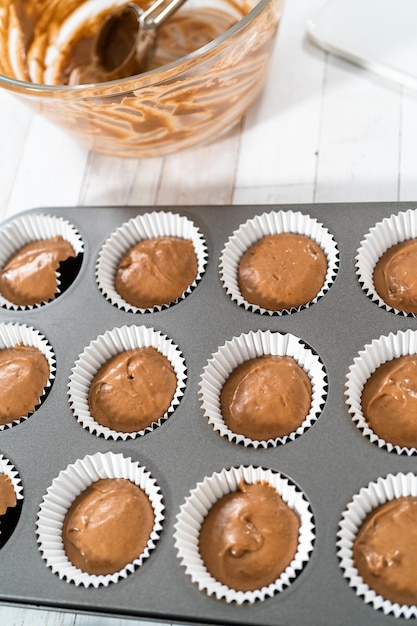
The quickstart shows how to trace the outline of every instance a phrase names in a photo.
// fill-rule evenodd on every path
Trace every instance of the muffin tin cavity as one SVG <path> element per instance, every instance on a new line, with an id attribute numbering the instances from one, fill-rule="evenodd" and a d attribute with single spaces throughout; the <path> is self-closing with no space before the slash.
<path id="1" fill-rule="evenodd" d="M 28 246 L 37 245 L 38 242 L 50 242 L 52 247 L 48 250 L 41 250 L 42 256 L 35 257 L 38 252 L 25 255 L 19 262 L 18 267 L 13 269 L 12 274 L 8 280 L 19 295 L 19 300 L 8 298 L 0 291 L 0 305 L 5 308 L 13 310 L 27 309 L 42 306 L 55 299 L 69 288 L 75 280 L 80 270 L 84 254 L 84 244 L 78 231 L 69 221 L 58 216 L 50 214 L 36 213 L 32 215 L 27 214 L 13 220 L 0 230 L 0 274 L 4 271 L 5 267 L 13 257 Z M 51 243 L 54 239 L 61 240 L 62 244 L 68 246 L 69 250 L 59 256 L 54 260 L 53 250 L 55 245 Z M 44 276 L 43 281 L 52 283 L 43 296 L 44 289 L 39 290 L 39 275 Z"/>
<path id="2" fill-rule="evenodd" d="M 277 446 L 294 440 L 308 430 L 319 417 L 325 404 L 327 388 L 327 378 L 324 366 L 318 355 L 294 335 L 259 331 L 240 335 L 223 345 L 210 359 L 203 372 L 200 383 L 200 394 L 203 411 L 214 430 L 229 441 L 246 446 L 263 447 Z M 225 383 L 236 368 L 249 361 L 267 356 L 281 357 L 289 359 L 307 374 L 312 388 L 308 390 L 309 402 L 309 409 L 296 429 L 288 428 L 288 433 L 278 437 L 254 439 L 241 433 L 234 432 L 225 423 L 220 404 L 220 396 Z M 280 383 L 283 389 L 278 391 L 275 403 L 276 421 L 285 420 L 286 409 L 292 409 L 291 404 L 295 405 L 303 390 L 303 383 L 301 379 L 293 384 L 293 392 L 289 392 L 290 381 Z M 272 394 L 273 383 L 264 382 L 253 407 L 263 412 L 262 402 L 266 395 Z M 241 404 L 247 403 L 247 398 L 243 397 Z M 294 377 L 294 366 L 289 376 Z M 244 390 L 243 395 L 247 396 L 248 392 Z M 253 393 L 257 393 L 258 389 L 253 389 Z M 247 373 L 245 379 L 249 378 Z"/>
<path id="3" fill-rule="evenodd" d="M 377 222 L 365 235 L 357 252 L 356 259 L 356 270 L 358 279 L 364 291 L 371 300 L 386 310 L 399 315 L 416 317 L 417 305 L 409 311 L 406 306 L 402 309 L 400 303 L 401 298 L 398 297 L 403 290 L 411 295 L 417 290 L 412 271 L 402 269 L 400 274 L 395 277 L 395 284 L 390 285 L 395 289 L 394 298 L 399 304 L 396 308 L 383 300 L 374 283 L 374 270 L 378 262 L 389 249 L 406 242 L 417 238 L 417 209 L 412 208 L 398 212 Z M 413 266 L 415 261 L 415 253 L 411 256 Z"/>
<path id="4" fill-rule="evenodd" d="M 99 253 L 96 268 L 96 278 L 98 286 L 104 297 L 114 305 L 123 310 L 142 313 L 161 310 L 169 307 L 183 299 L 192 292 L 200 281 L 204 272 L 207 257 L 206 246 L 203 236 L 190 219 L 176 213 L 156 211 L 130 219 L 115 230 L 108 238 Z M 187 241 L 191 241 L 196 259 L 197 268 L 194 276 L 185 287 L 172 299 L 168 298 L 167 301 L 141 307 L 125 299 L 117 288 L 116 283 L 116 277 L 119 265 L 124 256 L 138 244 L 154 240 L 159 238 L 172 238 Z M 157 256 L 147 258 L 142 277 L 148 279 L 166 283 L 167 287 L 175 280 L 179 278 L 175 259 L 169 264 L 169 255 L 163 260 L 160 255 L 158 260 Z"/>
<path id="5" fill-rule="evenodd" d="M 405 604 L 388 600 L 365 583 L 357 568 L 353 559 L 353 548 L 359 529 L 368 516 L 380 507 L 399 498 L 417 498 L 417 477 L 411 473 L 399 473 L 381 477 L 360 489 L 351 500 L 344 511 L 339 525 L 337 546 L 341 569 L 350 586 L 367 604 L 383 614 L 396 617 L 411 618 L 417 618 L 417 606 L 412 604 Z M 393 593 L 404 590 L 399 583 L 399 579 L 395 582 L 395 574 L 387 577 L 394 583 Z M 414 532 L 412 528 L 409 537 L 415 546 Z M 401 554 L 394 555 L 394 557 L 401 566 Z M 396 565 L 394 560 L 394 571 Z"/>
<path id="6" fill-rule="evenodd" d="M 378 224 L 403 224 L 398 240 L 408 237 L 416 208 L 410 203 L 374 204 L 264 206 L 116 207 L 61 207 L 33 209 L 0 224 L 0 262 L 21 242 L 60 231 L 71 236 L 79 264 L 68 273 L 61 272 L 59 297 L 40 306 L 17 307 L 0 302 L 0 346 L 32 342 L 45 352 L 52 373 L 30 420 L 25 415 L 0 429 L 0 456 L 18 470 L 19 496 L 11 533 L 0 518 L 0 542 L 7 538 L 0 551 L 0 602 L 42 606 L 87 613 L 181 623 L 222 624 L 226 626 L 325 626 L 342 625 L 392 626 L 392 617 L 415 616 L 415 610 L 380 609 L 384 601 L 371 598 L 352 573 L 347 551 L 354 532 L 350 520 L 345 531 L 339 521 L 355 494 L 384 477 L 415 475 L 415 449 L 401 448 L 379 438 L 361 420 L 360 391 L 372 372 L 392 355 L 416 353 L 416 316 L 397 314 L 372 298 L 358 267 L 369 272 L 390 238 Z M 272 482 L 289 507 L 297 510 L 302 522 L 300 549 L 288 571 L 264 588 L 236 594 L 211 579 L 196 549 L 201 521 L 211 504 L 236 487 L 241 478 Z M 157 524 L 145 554 L 111 577 L 83 574 L 65 558 L 60 528 L 71 502 L 98 478 L 119 476 L 136 482 L 138 474 L 147 476 L 144 484 L 156 513 Z M 311 409 L 299 427 L 284 436 L 257 439 L 230 432 L 223 422 L 218 400 L 221 389 L 233 370 L 248 360 L 271 355 L 291 358 L 311 383 Z M 244 251 L 266 233 L 294 232 L 312 239 L 326 253 L 327 273 L 321 290 L 313 300 L 297 308 L 272 311 L 244 302 L 237 286 L 237 265 Z M 91 382 L 98 371 L 111 357 L 135 348 L 152 348 L 169 360 L 178 383 L 166 413 L 142 430 L 125 432 L 99 425 L 90 414 L 88 398 Z M 115 292 L 114 279 L 118 261 L 137 241 L 161 236 L 181 237 L 192 241 L 197 259 L 197 277 L 175 301 L 143 309 L 129 305 Z M 398 479 L 388 482 L 394 494 Z M 379 245 L 370 245 L 376 232 Z"/>
<path id="7" fill-rule="evenodd" d="M 309 307 L 325 295 L 330 288 L 336 277 L 339 265 L 339 254 L 336 241 L 326 227 L 307 214 L 295 211 L 287 210 L 285 211 L 270 211 L 246 221 L 230 236 L 221 254 L 220 265 L 221 279 L 226 291 L 234 302 L 250 311 L 270 315 L 278 315 L 289 314 Z M 261 306 L 257 300 L 259 294 L 249 303 L 242 294 L 238 276 L 241 259 L 254 245 L 262 242 L 265 238 L 276 235 L 302 236 L 307 243 L 310 239 L 310 248 L 315 245 L 324 253 L 327 263 L 327 267 L 314 292 L 310 298 L 303 299 L 302 291 L 309 287 L 308 273 L 313 270 L 305 268 L 306 277 L 302 280 L 304 262 L 316 256 L 315 252 L 303 250 L 303 260 L 297 268 L 293 270 L 292 265 L 298 261 L 296 248 L 292 254 L 287 246 L 291 246 L 290 241 L 280 248 L 284 256 L 276 258 L 272 257 L 263 268 L 253 267 L 252 277 L 261 283 L 258 288 L 262 289 L 262 281 L 269 283 L 279 279 L 282 285 L 281 289 L 287 292 L 288 276 L 294 277 L 299 284 L 294 292 L 290 287 L 284 298 L 278 296 L 278 300 L 293 302 L 299 299 L 302 304 L 290 306 L 282 306 L 278 309 Z M 289 258 L 285 258 L 285 253 L 289 254 Z M 268 249 L 265 254 L 271 254 Z M 270 270 L 271 265 L 275 271 Z"/>
<path id="8" fill-rule="evenodd" d="M 4 354 L 8 357 L 0 364 L 3 405 L 0 411 L 1 418 L 0 425 L 0 431 L 16 426 L 33 415 L 48 396 L 55 378 L 56 366 L 56 360 L 54 351 L 48 340 L 36 329 L 25 324 L 0 322 L 0 354 Z M 12 357 L 15 352 L 16 357 Z"/>
<path id="9" fill-rule="evenodd" d="M 21 515 L 24 493 L 20 475 L 10 460 L 0 454 L 0 501 L 1 505 L 0 510 L 0 549 L 6 544 L 14 531 Z"/>
<path id="10" fill-rule="evenodd" d="M 365 437 L 380 447 L 396 454 L 417 455 L 417 424 L 412 426 L 413 422 L 415 394 L 412 381 L 406 380 L 407 375 L 411 375 L 406 370 L 403 377 L 399 371 L 394 381 L 387 379 L 385 389 L 380 385 L 379 394 L 380 402 L 386 405 L 387 417 L 388 421 L 392 423 L 395 419 L 395 413 L 399 414 L 401 420 L 410 421 L 407 431 L 415 433 L 415 437 L 410 436 L 410 444 L 407 440 L 407 445 L 401 445 L 379 435 L 372 428 L 364 415 L 362 400 L 365 385 L 380 368 L 404 357 L 412 357 L 417 355 L 417 332 L 409 329 L 380 337 L 364 347 L 355 358 L 348 372 L 346 386 L 346 400 L 348 408 L 354 422 Z M 394 422 L 393 427 L 394 434 L 396 430 Z M 397 429 L 402 427 L 399 423 Z"/>
<path id="11" fill-rule="evenodd" d="M 106 438 L 121 439 L 133 438 L 150 432 L 165 422 L 177 407 L 183 394 L 186 382 L 186 369 L 184 359 L 178 347 L 167 337 L 151 328 L 143 326 L 126 326 L 110 330 L 98 337 L 86 348 L 77 361 L 71 373 L 68 387 L 69 401 L 75 416 L 79 423 L 90 432 Z M 89 394 L 92 382 L 99 369 L 114 357 L 133 350 L 153 348 L 170 364 L 176 377 L 176 387 L 168 408 L 159 418 L 152 421 L 140 430 L 132 430 L 128 432 L 98 423 L 92 415 L 89 400 Z M 122 381 L 116 379 L 112 382 L 116 397 L 122 403 L 124 394 L 133 395 L 138 403 L 143 402 L 158 393 L 158 386 L 163 385 L 164 381 L 155 382 L 147 379 L 148 371 L 145 364 L 143 368 L 143 375 L 136 385 L 134 390 L 129 390 L 127 376 L 124 379 L 124 387 L 121 387 Z M 123 416 L 123 409 L 120 407 L 120 415 Z M 100 383 L 106 385 L 110 383 Z"/>
<path id="12" fill-rule="evenodd" d="M 78 586 L 93 587 L 106 586 L 128 576 L 144 563 L 154 549 L 160 534 L 164 517 L 164 508 L 162 494 L 155 480 L 145 468 L 122 455 L 110 453 L 89 455 L 66 467 L 53 481 L 43 500 L 38 514 L 36 527 L 39 549 L 44 560 L 49 568 L 61 578 Z M 139 487 L 149 497 L 154 513 L 154 524 L 144 551 L 122 569 L 111 574 L 88 574 L 72 564 L 65 553 L 62 537 L 62 524 L 68 509 L 76 497 L 95 482 L 104 479 L 116 479 L 127 479 Z"/>
<path id="13" fill-rule="evenodd" d="M 277 594 L 290 585 L 306 566 L 313 550 L 314 542 L 314 521 L 310 505 L 305 496 L 286 476 L 260 467 L 245 467 L 241 466 L 227 469 L 206 478 L 193 489 L 187 497 L 178 515 L 175 530 L 175 541 L 178 557 L 187 574 L 197 585 L 201 591 L 230 603 L 244 604 L 264 600 Z M 270 485 L 280 496 L 282 500 L 299 519 L 298 541 L 294 556 L 289 564 L 276 580 L 260 588 L 248 591 L 237 591 L 229 586 L 216 580 L 207 570 L 198 550 L 200 530 L 205 518 L 213 505 L 223 497 L 237 491 L 242 483 L 247 485 L 260 484 Z"/>

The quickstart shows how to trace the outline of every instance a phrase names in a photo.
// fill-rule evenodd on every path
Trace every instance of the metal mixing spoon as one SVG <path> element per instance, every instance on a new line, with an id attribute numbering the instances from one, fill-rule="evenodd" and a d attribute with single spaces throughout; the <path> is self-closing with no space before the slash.
<path id="1" fill-rule="evenodd" d="M 120 7 L 108 16 L 98 33 L 93 48 L 93 57 L 91 63 L 82 68 L 77 68 L 72 76 L 71 83 L 80 83 L 103 82 L 128 77 L 144 72 L 148 69 L 155 53 L 158 33 L 158 29 L 186 0 L 156 0 L 145 12 L 133 2 Z"/>

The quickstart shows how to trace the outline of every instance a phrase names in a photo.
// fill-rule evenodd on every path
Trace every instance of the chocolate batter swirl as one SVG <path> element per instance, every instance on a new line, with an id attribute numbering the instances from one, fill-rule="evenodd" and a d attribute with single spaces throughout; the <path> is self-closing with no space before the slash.
<path id="1" fill-rule="evenodd" d="M 236 591 L 248 591 L 262 588 L 275 581 L 292 561 L 297 549 L 300 520 L 297 514 L 284 502 L 279 494 L 271 485 L 264 483 L 247 484 L 242 482 L 237 491 L 229 494 L 217 501 L 209 511 L 201 527 L 199 542 L 199 551 L 208 570 L 214 578 Z"/>
<path id="2" fill-rule="evenodd" d="M 272 0 L 239 31 L 227 37 L 215 46 L 207 45 L 239 22 L 256 4 L 255 0 L 224 0 L 221 7 L 199 6 L 181 8 L 160 30 L 153 71 L 119 81 L 87 86 L 76 90 L 63 88 L 76 79 L 78 67 L 91 58 L 93 39 L 108 10 L 88 18 L 88 0 L 33 0 L 0 0 L 0 73 L 17 80 L 42 85 L 42 91 L 35 90 L 28 99 L 26 89 L 16 85 L 14 92 L 23 94 L 25 102 L 41 109 L 42 113 L 88 144 L 91 149 L 114 156 L 148 157 L 174 151 L 209 140 L 237 120 L 259 94 L 264 84 L 270 56 L 282 9 L 282 0 Z M 62 87 L 59 91 L 48 89 L 48 85 Z M 192 55 L 199 49 L 198 62 Z M 243 40 L 251 43 L 247 47 L 240 44 Z"/>

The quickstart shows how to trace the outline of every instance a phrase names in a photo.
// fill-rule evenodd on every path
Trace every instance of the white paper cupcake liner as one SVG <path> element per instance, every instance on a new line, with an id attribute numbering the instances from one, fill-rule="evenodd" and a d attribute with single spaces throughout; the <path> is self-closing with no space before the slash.
<path id="1" fill-rule="evenodd" d="M 84 252 L 84 245 L 80 235 L 73 225 L 63 218 L 51 215 L 41 214 L 30 214 L 17 218 L 5 226 L 0 231 L 0 268 L 4 267 L 8 260 L 24 246 L 34 241 L 44 239 L 50 239 L 56 236 L 60 235 L 73 246 L 76 256 Z M 29 310 L 41 307 L 48 303 L 48 301 L 31 305 L 18 305 L 9 301 L 0 292 L 0 306 L 12 310 Z M 56 296 L 59 295 L 60 287 L 60 275 L 57 271 L 57 291 Z"/>
<path id="2" fill-rule="evenodd" d="M 163 498 L 158 485 L 149 472 L 142 466 L 121 454 L 109 452 L 87 456 L 70 465 L 54 479 L 42 501 L 36 523 L 36 530 L 38 545 L 41 555 L 47 566 L 61 579 L 79 586 L 90 587 L 107 586 L 126 577 L 142 565 L 155 548 L 161 532 L 164 518 L 164 509 Z M 97 480 L 107 478 L 122 478 L 130 480 L 137 485 L 147 494 L 153 507 L 155 518 L 153 529 L 145 550 L 138 558 L 121 570 L 113 574 L 103 575 L 90 575 L 76 567 L 67 559 L 62 540 L 62 528 L 65 516 L 71 504 L 77 496 Z"/>
<path id="3" fill-rule="evenodd" d="M 3 454 L 0 454 L 0 474 L 7 474 L 11 481 L 14 488 L 17 500 L 23 500 L 23 488 L 20 476 L 14 465 L 10 461 L 9 459 L 5 458 Z"/>
<path id="4" fill-rule="evenodd" d="M 172 415 L 179 403 L 184 392 L 186 381 L 186 367 L 184 358 L 178 347 L 167 337 L 160 332 L 144 326 L 124 326 L 107 331 L 93 340 L 76 361 L 70 375 L 68 389 L 69 403 L 78 422 L 91 433 L 113 440 L 121 439 L 125 440 L 142 436 L 160 426 Z M 98 370 L 112 357 L 126 350 L 153 346 L 169 360 L 175 372 L 177 379 L 177 387 L 169 409 L 158 421 L 152 423 L 149 427 L 135 432 L 123 433 L 101 425 L 94 420 L 89 410 L 88 396 L 91 383 Z"/>
<path id="5" fill-rule="evenodd" d="M 396 617 L 413 618 L 417 617 L 417 606 L 403 605 L 387 600 L 370 588 L 363 580 L 353 562 L 353 545 L 360 527 L 367 515 L 374 509 L 395 498 L 406 496 L 417 496 L 417 477 L 411 473 L 406 474 L 400 473 L 396 475 L 391 474 L 374 482 L 369 483 L 367 487 L 362 488 L 353 498 L 344 512 L 339 526 L 337 546 L 339 559 L 344 578 L 346 578 L 350 587 L 368 604 L 381 611 L 386 615 L 392 615 Z"/>
<path id="6" fill-rule="evenodd" d="M 0 454 L 0 474 L 6 474 L 9 478 L 13 486 L 16 497 L 17 503 L 23 500 L 23 488 L 20 476 L 15 467 L 10 461 L 9 459 L 5 458 L 3 454 Z M 2 527 L 2 517 L 0 514 L 0 548 L 7 541 L 10 530 L 7 526 L 6 530 L 6 535 L 4 538 L 4 530 Z M 7 516 L 10 509 L 7 510 L 5 516 Z"/>
<path id="7" fill-rule="evenodd" d="M 56 366 L 56 359 L 55 354 L 48 340 L 37 330 L 24 324 L 10 323 L 0 323 L 0 350 L 14 347 L 20 345 L 35 347 L 40 350 L 47 360 L 49 365 L 49 379 L 39 398 L 38 406 L 42 403 L 42 398 L 50 388 L 55 378 Z M 33 411 L 8 423 L 0 425 L 0 432 L 5 429 L 15 426 L 23 422 L 31 416 Z"/>
<path id="8" fill-rule="evenodd" d="M 362 412 L 362 404 L 361 399 L 364 386 L 369 378 L 379 366 L 395 358 L 411 354 L 417 354 L 417 332 L 410 329 L 387 335 L 374 340 L 360 351 L 349 369 L 345 387 L 346 402 L 353 421 L 363 435 L 379 447 L 394 453 L 411 456 L 417 454 L 417 449 L 394 445 L 380 437 L 370 428 Z"/>
<path id="9" fill-rule="evenodd" d="M 364 239 L 361 243 L 355 258 L 356 264 L 356 272 L 358 280 L 363 290 L 368 297 L 380 307 L 395 314 L 408 317 L 416 317 L 415 314 L 399 310 L 390 306 L 384 302 L 375 289 L 373 281 L 373 274 L 376 263 L 385 252 L 393 246 L 404 241 L 417 237 L 417 209 L 410 209 L 408 210 L 386 218 L 379 222 L 365 235 Z"/>
<path id="10" fill-rule="evenodd" d="M 194 290 L 200 281 L 205 270 L 207 259 L 207 250 L 204 238 L 193 222 L 186 217 L 170 212 L 156 211 L 137 216 L 120 226 L 106 241 L 100 251 L 96 266 L 96 280 L 100 291 L 107 300 L 120 309 L 130 312 L 141 313 L 159 311 L 168 308 L 182 300 Z M 176 301 L 148 308 L 139 308 L 125 301 L 115 289 L 115 278 L 119 262 L 125 253 L 142 240 L 163 236 L 172 236 L 192 241 L 197 259 L 197 275 L 193 282 Z"/>
<path id="11" fill-rule="evenodd" d="M 281 445 L 294 440 L 308 430 L 317 420 L 322 413 L 327 396 L 327 374 L 323 363 L 318 355 L 300 339 L 290 333 L 284 334 L 267 330 L 243 334 L 225 343 L 209 360 L 203 371 L 199 386 L 199 393 L 204 414 L 215 431 L 232 442 L 249 447 L 264 448 Z M 240 364 L 250 359 L 256 358 L 263 355 L 288 356 L 293 358 L 306 372 L 311 380 L 312 388 L 312 395 L 310 411 L 300 426 L 294 431 L 283 437 L 265 440 L 254 440 L 241 434 L 237 434 L 231 431 L 224 422 L 220 408 L 220 394 L 225 383 L 232 371 Z"/>
<path id="12" fill-rule="evenodd" d="M 186 573 L 197 586 L 208 595 L 227 602 L 240 604 L 261 601 L 273 596 L 288 587 L 301 572 L 309 561 L 314 546 L 315 536 L 314 520 L 310 505 L 303 492 L 285 476 L 273 470 L 249 466 L 242 466 L 221 470 L 197 484 L 180 508 L 175 526 L 174 539 L 178 557 Z M 298 514 L 301 522 L 298 547 L 293 560 L 277 580 L 270 584 L 257 590 L 245 592 L 232 589 L 213 578 L 207 570 L 199 553 L 198 547 L 200 530 L 203 520 L 214 503 L 228 493 L 236 491 L 242 479 L 245 483 L 266 482 L 276 489 L 286 504 Z"/>
<path id="13" fill-rule="evenodd" d="M 290 314 L 300 310 L 306 309 L 323 297 L 329 290 L 335 279 L 339 268 L 339 253 L 337 245 L 333 237 L 325 227 L 315 219 L 300 212 L 286 211 L 281 211 L 264 213 L 249 220 L 239 227 L 228 240 L 220 257 L 220 278 L 227 293 L 233 301 L 247 310 L 261 314 L 276 315 Z M 321 247 L 327 258 L 327 271 L 323 286 L 315 298 L 303 306 L 275 311 L 263 308 L 257 305 L 247 302 L 242 296 L 238 283 L 238 270 L 241 257 L 249 247 L 265 236 L 287 232 L 303 235 L 308 237 Z"/>

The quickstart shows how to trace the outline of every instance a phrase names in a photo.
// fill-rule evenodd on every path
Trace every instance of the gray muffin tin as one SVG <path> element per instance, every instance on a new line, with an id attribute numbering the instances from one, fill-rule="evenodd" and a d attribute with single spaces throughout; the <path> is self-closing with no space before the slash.
<path id="1" fill-rule="evenodd" d="M 347 371 L 358 352 L 375 338 L 393 331 L 417 328 L 417 319 L 385 311 L 366 296 L 355 275 L 354 257 L 365 234 L 377 222 L 387 216 L 414 207 L 412 203 L 164 207 L 82 207 L 35 209 L 28 213 L 43 213 L 65 217 L 78 229 L 85 244 L 84 262 L 76 279 L 66 292 L 50 303 L 32 311 L 10 311 L 0 308 L 0 321 L 27 324 L 44 334 L 55 350 L 57 365 L 56 377 L 48 397 L 32 417 L 17 426 L 0 432 L 0 452 L 15 465 L 23 482 L 24 498 L 20 519 L 10 539 L 0 551 L 0 602 L 106 615 L 195 624 L 309 626 L 392 624 L 397 619 L 373 608 L 356 595 L 342 575 L 336 549 L 338 525 L 346 505 L 360 488 L 388 473 L 416 471 L 416 458 L 387 452 L 363 437 L 349 416 L 344 395 Z M 309 562 L 294 582 L 284 591 L 265 601 L 238 606 L 206 596 L 185 574 L 174 549 L 174 526 L 179 507 L 196 483 L 228 466 L 253 465 L 277 470 L 299 485 L 310 502 L 315 522 L 315 546 Z M 157 547 L 142 567 L 118 583 L 96 589 L 79 587 L 61 580 L 44 564 L 37 546 L 35 526 L 40 503 L 53 479 L 69 464 L 89 454 L 111 451 L 120 452 L 147 467 L 159 484 L 164 497 L 166 518 Z M 275 448 L 255 449 L 232 444 L 215 433 L 204 417 L 198 396 L 199 378 L 208 359 L 226 341 L 244 332 L 261 329 L 295 334 L 316 350 L 324 362 L 328 376 L 328 393 L 324 411 L 312 428 L 296 440 Z M 165 424 L 140 438 L 117 441 L 102 439 L 81 428 L 72 413 L 67 398 L 68 379 L 74 363 L 87 344 L 110 328 L 134 324 L 150 326 L 166 334 L 181 348 L 187 364 L 187 386 L 179 406 Z M 253 215 L 276 210 L 300 211 L 317 219 L 334 235 L 340 254 L 340 267 L 334 283 L 325 296 L 310 308 L 288 315 L 272 316 L 248 312 L 230 300 L 220 281 L 218 263 L 224 246 L 231 233 Z M 156 210 L 169 210 L 189 217 L 202 232 L 208 248 L 208 263 L 200 284 L 180 303 L 157 313 L 130 313 L 119 310 L 102 296 L 95 281 L 95 266 L 99 250 L 109 235 L 130 217 Z"/>

